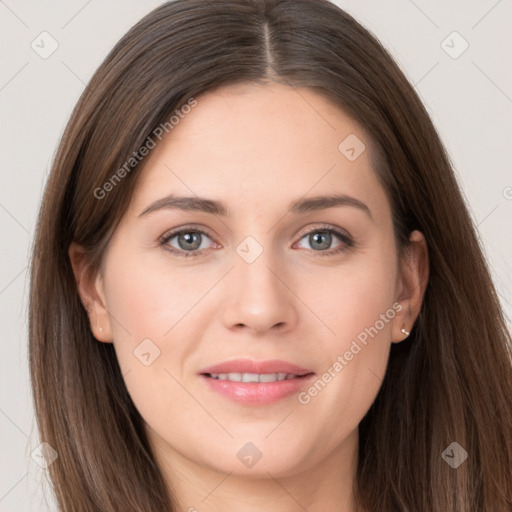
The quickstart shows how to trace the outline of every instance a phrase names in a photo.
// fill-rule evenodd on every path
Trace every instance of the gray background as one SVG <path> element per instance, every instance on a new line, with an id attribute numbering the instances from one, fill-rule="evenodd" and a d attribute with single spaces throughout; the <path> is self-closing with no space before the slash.
<path id="1" fill-rule="evenodd" d="M 0 304 L 2 330 L 0 368 L 2 383 L 0 394 L 0 512 L 12 512 L 57 510 L 45 483 L 45 471 L 30 456 L 40 442 L 34 422 L 27 367 L 27 331 L 28 265 L 37 211 L 52 158 L 68 117 L 84 86 L 109 50 L 133 23 L 162 1 L 111 0 L 33 1 L 0 0 L 0 30 L 2 61 L 0 68 L 0 108 L 1 116 L 0 227 L 1 231 Z M 512 42 L 512 5 L 510 0 L 454 0 L 450 2 L 418 0 L 368 1 L 344 0 L 337 2 L 373 32 L 392 53 L 423 100 L 450 154 L 479 232 L 508 320 L 512 312 L 510 266 L 512 250 L 511 224 L 512 196 L 511 155 L 512 129 L 512 76 L 510 62 Z M 32 42 L 42 52 L 51 48 L 48 36 L 39 36 L 45 30 L 59 43 L 56 51 L 44 60 L 31 46 Z M 450 34 L 456 30 L 469 45 L 465 52 L 453 59 L 464 47 L 464 41 Z"/>

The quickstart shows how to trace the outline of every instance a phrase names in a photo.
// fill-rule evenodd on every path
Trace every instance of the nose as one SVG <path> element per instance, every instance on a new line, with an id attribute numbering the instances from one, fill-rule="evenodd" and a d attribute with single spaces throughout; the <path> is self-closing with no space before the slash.
<path id="1" fill-rule="evenodd" d="M 250 263 L 235 254 L 234 267 L 230 275 L 229 282 L 225 284 L 226 298 L 222 316 L 224 324 L 228 329 L 247 329 L 256 334 L 267 334 L 269 330 L 282 333 L 291 329 L 298 323 L 297 297 L 293 291 L 293 279 L 275 259 L 271 257 L 270 250 L 265 250 L 256 260 Z"/>

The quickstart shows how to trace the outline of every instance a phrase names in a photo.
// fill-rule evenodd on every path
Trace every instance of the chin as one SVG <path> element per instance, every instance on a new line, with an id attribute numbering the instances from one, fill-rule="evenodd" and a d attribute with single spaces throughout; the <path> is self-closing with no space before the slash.
<path id="1" fill-rule="evenodd" d="M 307 470 L 313 463 L 310 457 L 306 462 L 305 457 L 307 452 L 302 445 L 287 445 L 276 437 L 273 443 L 268 439 L 263 438 L 252 441 L 236 439 L 230 441 L 230 443 L 209 456 L 208 465 L 213 469 L 220 472 L 243 478 L 252 479 L 264 478 L 268 479 L 269 473 L 276 478 L 288 476 Z"/>

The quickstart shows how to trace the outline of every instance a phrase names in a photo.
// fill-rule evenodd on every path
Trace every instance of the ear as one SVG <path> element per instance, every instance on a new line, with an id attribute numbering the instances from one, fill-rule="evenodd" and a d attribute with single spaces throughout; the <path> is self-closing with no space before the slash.
<path id="1" fill-rule="evenodd" d="M 397 343 L 407 338 L 408 334 L 404 333 L 402 329 L 410 333 L 419 314 L 421 307 L 425 290 L 428 282 L 429 272 L 429 261 L 427 244 L 424 235 L 417 230 L 412 232 L 409 238 L 409 242 L 402 255 L 400 263 L 400 270 L 399 281 L 397 284 L 397 297 L 396 301 L 401 305 L 401 309 L 397 313 L 393 320 L 392 333 L 392 342 Z"/>
<path id="2" fill-rule="evenodd" d="M 70 246 L 68 253 L 77 285 L 78 292 L 82 303 L 88 314 L 90 323 L 91 331 L 96 339 L 101 342 L 112 342 L 112 332 L 110 318 L 106 305 L 103 280 L 100 271 L 93 273 L 88 265 L 87 256 L 86 252 L 83 247 L 73 242 Z"/>

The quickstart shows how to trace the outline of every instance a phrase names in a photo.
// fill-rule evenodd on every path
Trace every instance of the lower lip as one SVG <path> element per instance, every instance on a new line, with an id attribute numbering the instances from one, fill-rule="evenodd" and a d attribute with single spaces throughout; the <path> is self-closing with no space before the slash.
<path id="1" fill-rule="evenodd" d="M 274 403 L 289 396 L 297 393 L 308 384 L 314 376 L 314 374 L 308 374 L 308 375 L 292 379 L 265 383 L 248 383 L 217 379 L 209 377 L 205 375 L 199 375 L 206 382 L 210 389 L 230 399 L 237 402 L 250 405 L 265 405 Z"/>

